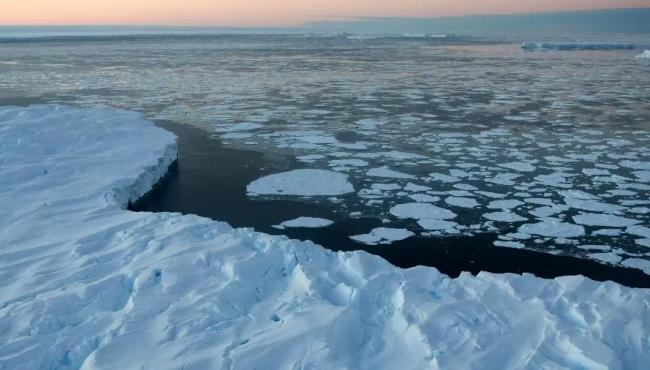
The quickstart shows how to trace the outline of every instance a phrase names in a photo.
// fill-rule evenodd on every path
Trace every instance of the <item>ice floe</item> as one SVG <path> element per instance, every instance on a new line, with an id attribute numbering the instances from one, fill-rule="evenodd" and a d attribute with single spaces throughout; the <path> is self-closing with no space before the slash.
<path id="1" fill-rule="evenodd" d="M 590 213 L 586 214 L 582 214 L 573 216 L 573 220 L 578 224 L 589 226 L 619 227 L 625 227 L 635 225 L 640 223 L 641 221 L 637 220 L 609 214 L 601 214 Z"/>
<path id="2" fill-rule="evenodd" d="M 519 228 L 519 232 L 549 237 L 564 238 L 573 238 L 581 236 L 585 234 L 585 230 L 583 226 L 564 222 L 554 219 L 544 219 L 536 224 L 524 224 Z"/>
<path id="3" fill-rule="evenodd" d="M 309 196 L 329 196 L 340 195 L 354 192 L 354 187 L 348 180 L 347 176 L 343 174 L 331 171 L 316 169 L 301 169 L 269 175 L 256 180 L 250 183 L 247 187 L 247 192 L 251 195 L 286 195 Z"/>
<path id="4" fill-rule="evenodd" d="M 326 227 L 332 225 L 333 221 L 327 219 L 301 216 L 297 218 L 283 222 L 276 227 L 281 228 L 317 228 Z"/>
<path id="5" fill-rule="evenodd" d="M 358 242 L 371 245 L 376 244 L 389 244 L 392 242 L 402 240 L 410 237 L 415 235 L 414 233 L 408 230 L 395 228 L 378 227 L 371 230 L 370 233 L 352 236 L 350 238 Z"/>
<path id="6" fill-rule="evenodd" d="M 444 220 L 453 219 L 457 216 L 455 213 L 446 209 L 427 203 L 406 203 L 404 204 L 398 204 L 390 209 L 390 213 L 398 218 L 407 219 L 425 219 Z"/>

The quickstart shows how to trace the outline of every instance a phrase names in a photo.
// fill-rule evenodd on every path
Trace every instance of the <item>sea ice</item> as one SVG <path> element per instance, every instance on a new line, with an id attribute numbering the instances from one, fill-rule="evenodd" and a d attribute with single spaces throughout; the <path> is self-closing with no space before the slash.
<path id="1" fill-rule="evenodd" d="M 329 196 L 340 195 L 354 192 L 354 187 L 348 180 L 347 176 L 343 174 L 331 171 L 315 169 L 300 169 L 291 171 L 269 175 L 256 180 L 250 183 L 247 187 L 248 194 L 252 196 L 259 195 L 285 195 L 308 196 Z"/>
<path id="2" fill-rule="evenodd" d="M 395 228 L 377 227 L 379 228 L 372 229 L 370 233 L 366 234 L 351 236 L 349 237 L 352 239 L 359 242 L 370 245 L 379 244 L 389 244 L 395 241 L 403 240 L 415 235 L 414 233 L 408 230 Z"/>
<path id="3" fill-rule="evenodd" d="M 366 174 L 369 176 L 377 177 L 381 177 L 401 179 L 409 179 L 415 176 L 392 170 L 386 167 L 380 167 L 378 168 L 373 168 L 368 170 Z"/>
<path id="4" fill-rule="evenodd" d="M 578 224 L 589 226 L 612 227 L 625 227 L 635 225 L 641 223 L 641 221 L 637 220 L 609 214 L 599 214 L 590 213 L 586 214 L 582 214 L 573 216 L 573 220 Z"/>
<path id="5" fill-rule="evenodd" d="M 495 212 L 483 214 L 483 217 L 490 220 L 500 222 L 508 222 L 510 223 L 527 221 L 528 219 L 517 214 L 513 212 L 505 211 L 501 212 Z"/>
<path id="6" fill-rule="evenodd" d="M 404 204 L 400 204 L 395 206 L 390 209 L 390 213 L 399 218 L 406 219 L 427 219 L 446 220 L 455 218 L 456 214 L 446 209 L 427 203 L 406 203 Z"/>
<path id="7" fill-rule="evenodd" d="M 479 206 L 479 204 L 476 200 L 472 198 L 462 197 L 452 197 L 454 196 L 445 198 L 445 203 L 449 204 L 454 206 L 466 208 L 474 208 Z"/>
<path id="8" fill-rule="evenodd" d="M 519 232 L 535 235 L 560 238 L 573 238 L 585 235 L 585 231 L 583 226 L 567 223 L 554 219 L 543 219 L 542 221 L 534 224 L 527 224 L 523 225 L 519 228 Z"/>
<path id="9" fill-rule="evenodd" d="M 535 170 L 537 168 L 528 162 L 510 162 L 508 163 L 504 163 L 498 164 L 499 166 L 517 171 L 524 172 L 531 172 Z"/>
<path id="10" fill-rule="evenodd" d="M 299 217 L 294 219 L 282 222 L 280 226 L 284 228 L 317 228 L 326 227 L 332 225 L 333 221 L 327 219 L 310 217 L 306 217 L 302 216 L 304 217 Z"/>

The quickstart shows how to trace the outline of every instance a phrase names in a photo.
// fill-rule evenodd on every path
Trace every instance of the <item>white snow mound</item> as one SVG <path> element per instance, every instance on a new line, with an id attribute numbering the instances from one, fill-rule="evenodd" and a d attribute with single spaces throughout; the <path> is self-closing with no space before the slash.
<path id="1" fill-rule="evenodd" d="M 124 210 L 125 205 L 147 191 L 175 158 L 175 137 L 133 113 L 36 105 L 29 108 L 0 108 L 0 369 L 123 369 L 144 368 L 167 369 L 339 368 L 372 369 L 552 368 L 617 369 L 644 368 L 650 361 L 650 291 L 574 277 L 546 280 L 529 275 L 465 274 L 453 280 L 431 268 L 399 269 L 368 253 L 334 253 L 312 244 L 238 229 L 201 217 L 171 213 L 137 213 Z"/>

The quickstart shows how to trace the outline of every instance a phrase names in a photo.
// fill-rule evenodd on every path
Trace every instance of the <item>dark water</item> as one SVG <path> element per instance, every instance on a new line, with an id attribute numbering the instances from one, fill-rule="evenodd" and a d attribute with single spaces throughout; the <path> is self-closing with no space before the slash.
<path id="1" fill-rule="evenodd" d="M 365 234 L 382 223 L 377 219 L 352 219 L 340 214 L 327 205 L 288 200 L 253 200 L 247 197 L 245 190 L 247 184 L 261 176 L 295 167 L 294 160 L 288 157 L 265 155 L 257 152 L 231 149 L 224 147 L 219 140 L 210 138 L 206 132 L 189 126 L 160 120 L 157 125 L 177 134 L 179 142 L 179 160 L 171 167 L 167 176 L 148 194 L 129 208 L 134 211 L 179 212 L 186 214 L 195 214 L 226 222 L 236 227 L 252 227 L 259 231 L 271 234 L 283 234 L 295 239 L 309 240 L 335 251 L 363 250 L 382 257 L 394 265 L 405 268 L 422 265 L 434 267 L 453 278 L 465 270 L 475 274 L 481 271 L 500 273 L 528 273 L 547 278 L 570 275 L 583 275 L 599 281 L 611 280 L 632 287 L 650 287 L 650 276 L 636 269 L 609 266 L 585 259 L 524 250 L 496 247 L 491 244 L 497 239 L 497 234 L 433 238 L 415 237 L 388 245 L 368 246 L 349 240 L 350 235 Z M 270 226 L 300 216 L 322 217 L 336 221 L 332 226 L 317 229 L 301 228 L 279 230 Z"/>

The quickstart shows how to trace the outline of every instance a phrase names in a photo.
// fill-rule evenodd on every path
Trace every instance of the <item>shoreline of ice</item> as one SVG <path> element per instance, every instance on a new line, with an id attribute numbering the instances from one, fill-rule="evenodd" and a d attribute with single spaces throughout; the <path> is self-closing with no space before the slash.
<path id="1" fill-rule="evenodd" d="M 544 280 L 528 274 L 463 274 L 454 280 L 431 268 L 399 269 L 365 252 L 333 253 L 310 243 L 238 229 L 202 217 L 172 213 L 138 213 L 125 210 L 125 204 L 148 191 L 175 159 L 175 137 L 135 113 L 54 106 L 36 106 L 28 108 L 0 108 L 0 179 L 0 199 L 6 212 L 0 214 L 0 237 L 6 242 L 0 250 L 0 356 L 3 366 L 12 369 L 45 368 L 132 368 L 144 366 L 159 368 L 251 368 L 273 365 L 277 368 L 466 368 L 480 366 L 493 368 L 554 367 L 632 369 L 650 361 L 650 306 L 650 290 L 627 288 L 611 282 L 600 283 L 578 276 Z M 419 206 L 413 205 L 398 214 L 415 218 Z M 631 225 L 633 232 L 645 235 L 647 230 Z"/>

